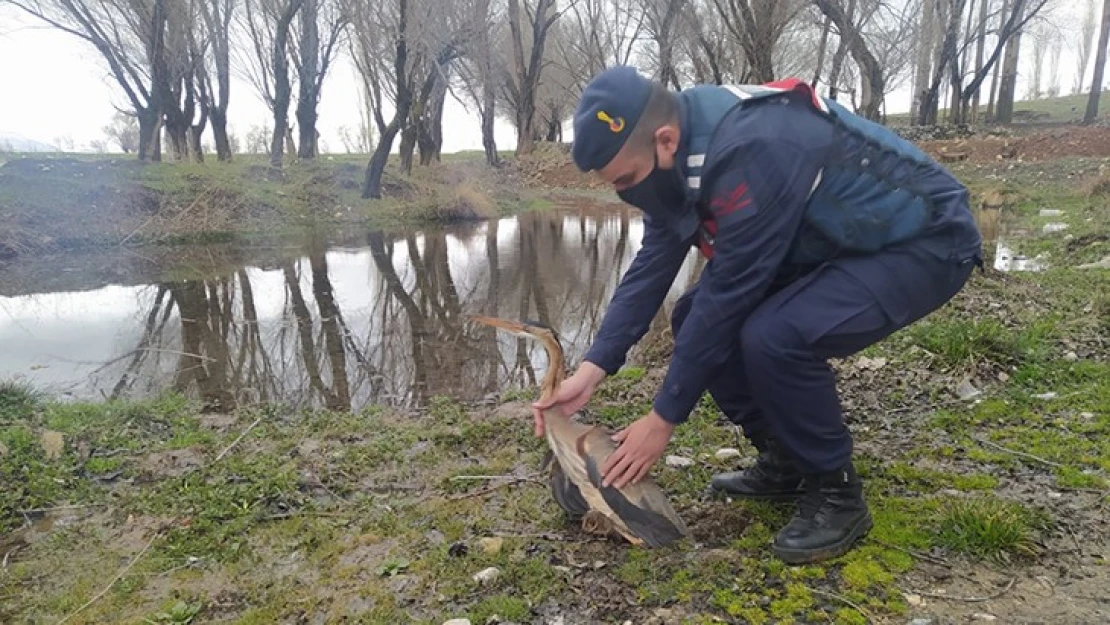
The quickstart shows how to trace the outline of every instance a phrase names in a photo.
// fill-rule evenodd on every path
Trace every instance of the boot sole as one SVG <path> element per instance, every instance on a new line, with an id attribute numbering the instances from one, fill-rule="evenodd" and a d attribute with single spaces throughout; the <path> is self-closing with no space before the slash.
<path id="1" fill-rule="evenodd" d="M 850 551 L 856 541 L 865 536 L 874 525 L 869 512 L 858 521 L 847 536 L 839 542 L 823 547 L 815 549 L 793 549 L 780 547 L 777 543 L 773 545 L 773 552 L 780 559 L 789 564 L 806 564 L 834 558 L 842 555 Z"/>

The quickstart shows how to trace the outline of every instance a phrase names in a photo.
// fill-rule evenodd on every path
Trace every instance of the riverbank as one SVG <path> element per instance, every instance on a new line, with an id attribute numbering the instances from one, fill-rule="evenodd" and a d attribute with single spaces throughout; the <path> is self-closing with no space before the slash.
<path id="1" fill-rule="evenodd" d="M 262 157 L 238 155 L 232 163 L 141 163 L 130 157 L 85 155 L 7 156 L 0 169 L 0 259 L 82 248 L 170 243 L 199 243 L 334 231 L 351 228 L 389 230 L 480 220 L 548 207 L 570 188 L 588 192 L 592 181 L 569 166 L 565 152 L 550 145 L 535 154 L 518 159 L 507 156 L 502 168 L 489 168 L 480 153 L 446 155 L 443 162 L 426 167 L 415 166 L 411 176 L 402 176 L 393 162 L 387 167 L 380 201 L 360 198 L 366 158 L 359 155 L 325 155 L 313 162 L 292 163 L 279 172 L 271 169 Z M 549 184 L 553 175 L 561 181 L 556 187 Z"/>
<path id="2" fill-rule="evenodd" d="M 852 553 L 815 566 L 787 567 L 772 556 L 769 540 L 791 512 L 788 507 L 705 499 L 702 493 L 711 474 L 750 463 L 756 453 L 724 424 L 707 397 L 676 437 L 654 473 L 694 532 L 692 538 L 666 550 L 647 550 L 589 538 L 563 520 L 538 472 L 543 443 L 531 436 L 527 405 L 535 387 L 505 388 L 482 401 L 464 404 L 448 393 L 411 410 L 370 406 L 354 412 L 294 409 L 274 404 L 244 406 L 228 414 L 205 412 L 198 402 L 172 395 L 145 402 L 57 403 L 14 384 L 0 390 L 0 621 L 162 623 L 386 622 L 557 623 L 888 623 L 1045 622 L 1066 624 L 1108 621 L 1105 589 L 1110 581 L 1110 268 L 1110 194 L 1101 179 L 1103 159 L 1070 158 L 1043 162 L 967 161 L 952 165 L 974 190 L 980 211 L 996 211 L 997 248 L 988 242 L 988 266 L 943 310 L 855 357 L 835 362 L 876 528 Z M 619 374 L 605 383 L 583 418 L 615 429 L 644 414 L 663 375 L 671 342 L 664 325 Z"/>

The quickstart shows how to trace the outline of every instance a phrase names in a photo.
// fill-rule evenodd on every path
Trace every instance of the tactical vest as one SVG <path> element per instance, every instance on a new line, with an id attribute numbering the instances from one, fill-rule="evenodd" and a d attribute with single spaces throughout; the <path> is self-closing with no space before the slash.
<path id="1" fill-rule="evenodd" d="M 786 262 L 802 265 L 819 263 L 845 251 L 852 253 L 870 253 L 917 235 L 937 221 L 936 197 L 966 195 L 966 189 L 914 145 L 882 126 L 853 115 L 834 101 L 822 99 L 804 81 L 789 79 L 763 85 L 719 86 L 698 86 L 679 93 L 685 115 L 684 133 L 688 134 L 678 157 L 683 158 L 688 205 L 663 218 L 667 226 L 685 240 L 697 232 L 696 245 L 704 256 L 712 258 L 717 225 L 708 207 L 709 198 L 702 195 L 702 174 L 714 135 L 721 131 L 720 122 L 736 108 L 773 98 L 785 98 L 790 91 L 799 94 L 835 127 L 833 140 L 822 157 L 823 163 L 811 185 L 802 225 Z M 970 236 L 959 244 L 969 250 L 978 249 L 979 238 Z M 957 220 L 970 219 L 970 214 L 953 216 Z"/>

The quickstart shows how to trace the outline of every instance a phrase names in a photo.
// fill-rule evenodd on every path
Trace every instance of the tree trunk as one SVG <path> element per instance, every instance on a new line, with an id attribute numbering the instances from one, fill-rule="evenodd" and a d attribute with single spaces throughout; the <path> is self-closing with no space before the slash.
<path id="1" fill-rule="evenodd" d="M 986 35 L 986 30 L 987 12 L 989 3 L 988 0 L 981 0 L 980 5 L 979 24 L 976 47 L 975 66 L 977 72 L 983 66 Z M 979 119 L 979 112 L 981 89 L 977 88 L 974 92 L 970 120 L 973 123 L 978 123 Z M 967 120 L 966 113 L 962 119 Z"/>
<path id="2" fill-rule="evenodd" d="M 214 107 L 210 112 L 212 129 L 217 155 L 217 159 L 222 162 L 230 162 L 232 159 L 232 152 L 226 124 L 226 113 L 218 107 Z"/>
<path id="3" fill-rule="evenodd" d="M 271 167 L 281 169 L 283 160 L 283 146 L 288 130 L 288 110 L 291 98 L 291 86 L 288 73 L 287 44 L 291 22 L 302 5 L 303 0 L 291 0 L 281 15 L 275 28 L 274 40 L 271 59 L 274 75 L 274 128 L 271 142 L 270 159 Z"/>
<path id="4" fill-rule="evenodd" d="M 535 133 L 534 120 L 536 108 L 535 101 L 536 92 L 543 66 L 543 53 L 547 35 L 551 26 L 559 16 L 559 11 L 548 16 L 548 11 L 553 8 L 553 0 L 539 0 L 534 13 L 530 15 L 532 28 L 531 51 L 528 61 L 525 61 L 521 23 L 520 0 L 508 0 L 508 8 L 513 52 L 512 54 L 516 92 L 516 105 L 515 118 L 518 136 L 516 151 L 517 156 L 533 152 L 535 144 Z"/>
<path id="5" fill-rule="evenodd" d="M 139 136 L 138 157 L 140 161 L 149 160 L 153 162 L 161 161 L 159 137 L 160 129 L 160 114 L 158 110 L 151 108 L 146 108 L 135 112 L 139 125 Z"/>
<path id="6" fill-rule="evenodd" d="M 319 35 L 318 18 L 319 0 L 305 0 L 300 15 L 301 32 L 299 76 L 299 91 L 296 114 L 299 137 L 299 150 L 296 155 L 301 159 L 314 159 L 317 155 L 316 127 L 318 94 L 316 90 L 319 67 Z"/>
<path id="7" fill-rule="evenodd" d="M 408 0 L 397 0 L 399 10 L 397 31 L 395 37 L 394 76 L 396 83 L 396 92 L 394 116 L 388 125 L 381 131 L 378 144 L 375 148 L 367 167 L 362 193 L 363 198 L 380 199 L 382 178 L 394 140 L 410 114 L 413 96 L 409 73 L 407 40 L 410 34 L 408 27 Z"/>
<path id="8" fill-rule="evenodd" d="M 918 31 L 919 37 L 916 54 L 916 67 L 914 77 L 915 89 L 911 106 L 911 123 L 915 125 L 920 124 L 922 105 L 927 96 L 927 91 L 930 80 L 932 66 L 935 36 L 935 3 L 939 0 L 923 0 L 920 27 Z"/>
<path id="9" fill-rule="evenodd" d="M 831 28 L 831 20 L 826 16 L 824 20 L 818 51 L 814 76 L 811 82 L 811 88 L 816 89 L 818 84 L 825 59 L 829 35 Z"/>
<path id="10" fill-rule="evenodd" d="M 1107 45 L 1110 38 L 1110 0 L 1104 0 L 1100 33 L 1096 53 L 1093 76 L 1087 106 L 1083 120 L 1083 124 L 1091 124 L 1097 116 L 1099 107 L 1099 101 L 1103 85 L 1102 86 L 1107 53 Z"/>
<path id="11" fill-rule="evenodd" d="M 417 142 L 418 132 L 418 124 L 411 119 L 404 129 L 401 133 L 401 140 L 399 148 L 399 152 L 401 171 L 406 176 L 411 175 L 413 165 L 414 151 Z"/>
<path id="12" fill-rule="evenodd" d="M 996 110 L 995 121 L 999 123 L 1008 124 L 1012 122 L 1017 70 L 1020 53 L 1020 43 L 1023 27 L 1010 38 L 1007 46 L 1001 73 Z M 1021 20 L 1024 8 L 1024 0 L 1015 0 L 1015 10 L 1017 14 L 1017 21 Z"/>
<path id="13" fill-rule="evenodd" d="M 487 164 L 492 167 L 499 167 L 501 163 L 496 144 L 494 133 L 494 125 L 496 117 L 496 94 L 491 77 L 483 77 L 483 103 L 480 109 L 483 147 Z"/>

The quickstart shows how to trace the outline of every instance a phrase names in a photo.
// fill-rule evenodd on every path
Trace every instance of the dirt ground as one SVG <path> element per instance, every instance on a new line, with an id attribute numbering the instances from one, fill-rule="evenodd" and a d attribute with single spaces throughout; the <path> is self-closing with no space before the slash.
<path id="1" fill-rule="evenodd" d="M 1041 161 L 1067 157 L 1110 157 L 1110 128 L 1098 126 L 1085 127 L 1081 126 L 1062 125 L 1055 127 L 1037 127 L 1033 129 L 1007 128 L 993 131 L 986 129 L 969 138 L 938 141 L 922 141 L 918 144 L 929 154 L 942 160 L 950 160 L 954 156 L 966 155 L 966 160 L 977 162 L 1004 160 L 1027 161 Z"/>

